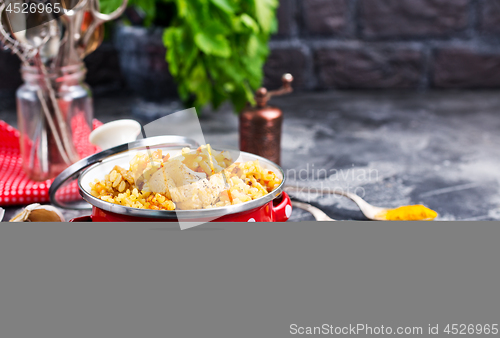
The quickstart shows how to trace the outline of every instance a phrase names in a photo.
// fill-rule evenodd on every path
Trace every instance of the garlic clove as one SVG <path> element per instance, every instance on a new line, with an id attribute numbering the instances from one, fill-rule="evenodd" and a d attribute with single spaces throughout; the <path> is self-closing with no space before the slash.
<path id="1" fill-rule="evenodd" d="M 60 211 L 56 208 L 52 206 L 48 205 L 41 205 L 36 203 L 34 204 L 28 205 L 25 209 L 11 219 L 10 222 L 65 222 L 64 218 Z"/>

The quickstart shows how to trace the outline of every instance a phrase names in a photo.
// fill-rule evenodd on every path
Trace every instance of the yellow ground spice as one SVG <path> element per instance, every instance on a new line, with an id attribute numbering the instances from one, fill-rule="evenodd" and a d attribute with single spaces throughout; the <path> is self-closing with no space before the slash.
<path id="1" fill-rule="evenodd" d="M 427 220 L 431 220 L 435 219 L 438 215 L 435 211 L 428 208 L 423 205 L 409 205 L 387 210 L 382 216 L 385 220 L 394 221 L 410 221 Z"/>

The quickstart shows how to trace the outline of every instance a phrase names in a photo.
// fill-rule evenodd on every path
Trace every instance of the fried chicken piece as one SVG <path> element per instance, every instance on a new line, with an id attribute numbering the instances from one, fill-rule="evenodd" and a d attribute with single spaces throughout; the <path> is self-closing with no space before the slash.
<path id="1" fill-rule="evenodd" d="M 153 174 L 147 184 L 150 191 L 164 194 L 176 204 L 177 209 L 187 210 L 196 209 L 201 209 L 213 205 L 218 198 L 221 192 L 225 190 L 225 181 L 222 173 L 212 175 L 207 179 L 205 173 L 194 172 L 179 160 L 175 159 L 171 159 L 159 170 Z"/>

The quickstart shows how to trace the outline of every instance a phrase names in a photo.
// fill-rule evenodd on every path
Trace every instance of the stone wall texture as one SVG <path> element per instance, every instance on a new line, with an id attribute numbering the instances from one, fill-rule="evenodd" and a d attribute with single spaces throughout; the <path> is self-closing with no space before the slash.
<path id="1" fill-rule="evenodd" d="M 265 69 L 265 85 L 271 88 L 279 86 L 281 73 L 290 72 L 295 76 L 295 87 L 300 90 L 343 89 L 402 89 L 413 90 L 429 88 L 500 88 L 500 0 L 281 0 L 278 12 L 279 30 L 270 43 L 271 53 Z M 85 60 L 88 67 L 88 81 L 98 93 L 126 87 L 118 62 L 117 53 L 111 43 L 106 43 Z M 13 91 L 21 82 L 18 69 L 20 63 L 7 52 L 0 51 L 0 94 Z"/>
<path id="2" fill-rule="evenodd" d="M 383 89 L 468 88 L 500 88 L 500 0 L 281 0 L 278 16 L 280 23 L 279 32 L 271 42 L 272 49 L 286 50 L 286 53 L 272 53 L 266 68 L 266 84 L 277 84 L 269 80 L 278 76 L 277 72 L 286 69 L 298 78 L 296 87 L 309 90 L 338 88 L 343 89 Z"/>

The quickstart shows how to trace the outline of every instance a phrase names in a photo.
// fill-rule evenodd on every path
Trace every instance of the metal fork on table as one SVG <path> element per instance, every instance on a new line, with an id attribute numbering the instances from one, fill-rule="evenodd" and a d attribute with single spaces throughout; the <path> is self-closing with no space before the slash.
<path id="1" fill-rule="evenodd" d="M 318 208 L 313 206 L 310 204 L 296 201 L 292 201 L 292 206 L 309 212 L 313 215 L 317 222 L 318 221 L 336 221 L 328 216 L 328 215 Z"/>

